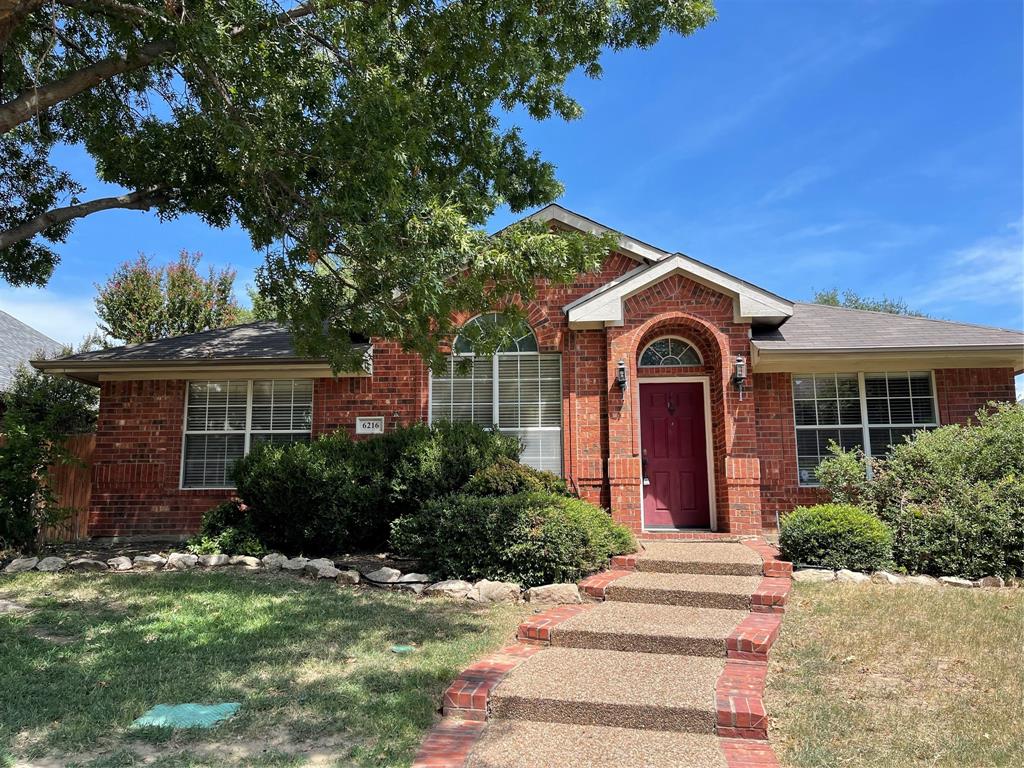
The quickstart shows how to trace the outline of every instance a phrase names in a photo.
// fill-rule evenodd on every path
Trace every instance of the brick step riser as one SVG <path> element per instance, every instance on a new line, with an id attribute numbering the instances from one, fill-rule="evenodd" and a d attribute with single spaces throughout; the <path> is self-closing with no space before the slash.
<path id="1" fill-rule="evenodd" d="M 744 595 L 665 590 L 650 590 L 612 585 L 605 591 L 604 600 L 614 601 L 677 606 L 747 610 L 751 609 L 751 600 L 749 596 Z"/>
<path id="2" fill-rule="evenodd" d="M 552 634 L 551 645 L 558 647 L 569 647 L 628 652 L 707 657 L 725 657 L 727 653 L 726 639 L 671 637 L 654 635 L 595 632 L 565 632 L 556 629 Z"/>
<path id="3" fill-rule="evenodd" d="M 701 562 L 689 563 L 673 561 L 665 561 L 641 559 L 636 562 L 636 571 L 651 573 L 710 575 L 741 576 L 762 576 L 763 566 L 746 563 L 711 563 Z"/>
<path id="4" fill-rule="evenodd" d="M 714 734 L 717 730 L 717 715 L 713 711 L 668 707 L 536 699 L 515 696 L 492 699 L 490 717 L 540 722 L 632 728 L 651 730 Z"/>

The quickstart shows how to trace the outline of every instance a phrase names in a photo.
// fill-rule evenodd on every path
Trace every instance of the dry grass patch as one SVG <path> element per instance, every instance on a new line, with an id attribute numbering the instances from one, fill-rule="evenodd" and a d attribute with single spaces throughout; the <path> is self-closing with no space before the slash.
<path id="1" fill-rule="evenodd" d="M 1024 765 L 1024 591 L 842 585 L 834 584 L 796 584 L 779 639 L 772 651 L 766 704 L 772 717 L 771 738 L 784 764 L 796 768 L 905 768 L 909 766 L 990 768 Z"/>

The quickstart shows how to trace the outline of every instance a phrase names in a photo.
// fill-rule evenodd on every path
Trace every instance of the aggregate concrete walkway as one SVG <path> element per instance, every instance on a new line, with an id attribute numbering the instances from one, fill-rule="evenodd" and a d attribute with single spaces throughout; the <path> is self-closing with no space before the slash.
<path id="1" fill-rule="evenodd" d="M 552 647 L 528 655 L 489 691 L 482 735 L 468 749 L 465 765 L 474 768 L 518 768 L 525 766 L 568 768 L 636 766 L 647 768 L 721 768 L 777 766 L 765 739 L 767 722 L 761 699 L 765 671 L 764 656 L 779 627 L 777 615 L 749 611 L 765 609 L 751 598 L 762 583 L 762 560 L 757 551 L 743 544 L 710 542 L 686 543 L 650 541 L 635 563 L 636 571 L 610 582 L 604 590 L 605 602 L 592 607 L 565 606 L 535 620 L 550 626 L 542 636 Z"/>

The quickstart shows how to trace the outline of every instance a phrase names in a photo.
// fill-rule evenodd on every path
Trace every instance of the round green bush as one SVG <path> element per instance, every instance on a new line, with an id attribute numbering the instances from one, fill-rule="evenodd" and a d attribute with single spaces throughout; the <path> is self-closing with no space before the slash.
<path id="1" fill-rule="evenodd" d="M 564 479 L 552 473 L 538 470 L 506 457 L 501 457 L 493 464 L 475 473 L 462 489 L 462 493 L 473 496 L 506 496 L 526 492 L 548 492 L 566 496 L 571 495 Z"/>
<path id="2" fill-rule="evenodd" d="M 784 558 L 799 566 L 806 566 L 863 571 L 876 570 L 891 566 L 893 557 L 893 538 L 890 528 L 875 516 L 855 506 L 847 504 L 822 504 L 809 507 L 799 507 L 783 518 L 780 533 L 780 546 Z"/>
<path id="3" fill-rule="evenodd" d="M 232 474 L 238 495 L 247 506 L 255 530 L 265 545 L 286 553 L 325 554 L 381 547 L 386 543 L 392 521 L 401 514 L 415 513 L 426 501 L 458 491 L 474 474 L 503 458 L 514 459 L 519 453 L 518 439 L 473 424 L 440 422 L 431 426 L 421 424 L 400 428 L 370 439 L 355 441 L 342 432 L 328 434 L 312 442 L 284 446 L 260 445 L 235 463 Z"/>
<path id="4" fill-rule="evenodd" d="M 476 496 L 457 494 L 427 503 L 420 513 L 403 516 L 392 525 L 391 546 L 397 553 L 418 557 L 425 569 L 439 577 L 512 581 L 527 587 L 554 582 L 572 582 L 605 566 L 613 555 L 635 551 L 636 543 L 630 531 L 612 520 L 606 511 L 585 501 L 554 493 L 541 491 L 504 496 Z"/>

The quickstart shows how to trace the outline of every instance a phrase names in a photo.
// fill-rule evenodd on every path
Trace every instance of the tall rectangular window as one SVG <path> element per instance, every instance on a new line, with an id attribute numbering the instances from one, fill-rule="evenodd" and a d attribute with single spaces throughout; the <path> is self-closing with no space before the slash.
<path id="1" fill-rule="evenodd" d="M 252 445 L 262 442 L 281 444 L 310 440 L 312 416 L 312 380 L 244 380 L 240 381 L 189 381 L 187 393 L 181 483 L 182 488 L 231 488 L 230 471 L 232 464 L 247 453 Z"/>
<path id="2" fill-rule="evenodd" d="M 828 446 L 832 440 L 847 450 L 861 448 L 868 457 L 885 457 L 892 446 L 917 430 L 938 426 L 931 373 L 927 372 L 901 372 L 897 373 L 859 373 L 794 374 L 792 381 L 799 481 L 801 485 L 817 485 L 817 466 L 829 455 Z"/>
<path id="3" fill-rule="evenodd" d="M 562 425 L 561 356 L 557 354 L 513 353 L 499 353 L 491 358 L 470 358 L 468 370 L 462 372 L 455 358 L 450 358 L 445 374 L 431 379 L 431 421 L 446 420 L 457 422 L 471 422 L 519 437 L 524 447 L 520 461 L 536 468 L 560 474 L 562 470 Z"/>

